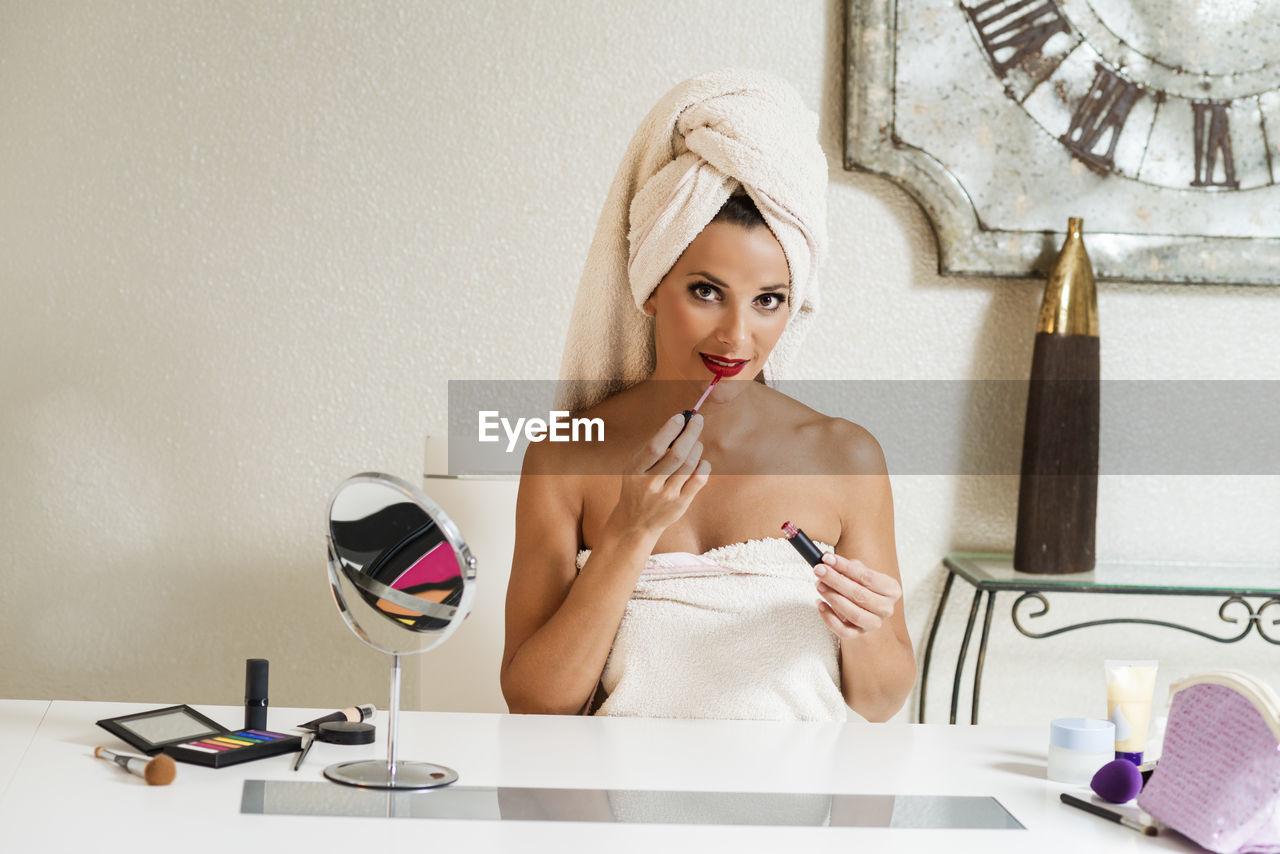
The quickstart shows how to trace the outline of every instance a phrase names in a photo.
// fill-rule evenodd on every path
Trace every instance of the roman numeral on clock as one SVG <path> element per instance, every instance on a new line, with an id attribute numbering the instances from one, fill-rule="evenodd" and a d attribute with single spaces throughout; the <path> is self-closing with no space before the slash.
<path id="1" fill-rule="evenodd" d="M 1067 132 L 1059 139 L 1074 155 L 1095 171 L 1106 174 L 1114 168 L 1114 152 L 1125 122 L 1134 103 L 1143 91 L 1139 86 L 1123 79 L 1104 65 L 1097 63 L 1095 77 L 1089 91 L 1076 107 Z M 1106 135 L 1106 148 L 1099 149 Z"/>
<path id="2" fill-rule="evenodd" d="M 1193 116 L 1193 131 L 1195 150 L 1194 168 L 1195 174 L 1190 186 L 1201 187 L 1217 186 L 1238 189 L 1238 183 L 1236 179 L 1227 112 L 1229 102 L 1192 102 Z M 1221 155 L 1223 167 L 1223 180 L 1214 180 L 1218 155 Z"/>
<path id="3" fill-rule="evenodd" d="M 970 18 L 998 76 L 1004 78 L 1008 71 L 1029 58 L 1040 56 L 1046 42 L 1055 34 L 1072 32 L 1069 25 L 1053 0 L 989 0 L 973 6 L 961 6 Z"/>

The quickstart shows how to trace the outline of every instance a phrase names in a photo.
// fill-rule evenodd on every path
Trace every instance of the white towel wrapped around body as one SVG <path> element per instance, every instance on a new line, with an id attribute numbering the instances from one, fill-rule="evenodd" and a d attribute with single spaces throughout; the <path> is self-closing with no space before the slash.
<path id="1" fill-rule="evenodd" d="M 784 251 L 790 269 L 791 307 L 788 324 L 764 368 L 766 382 L 782 378 L 817 307 L 817 270 L 826 245 L 826 211 L 827 161 L 817 139 L 818 118 L 785 81 L 760 71 L 725 69 L 689 79 L 673 88 L 647 115 L 629 145 L 611 187 L 590 246 L 565 345 L 555 408 L 580 411 L 648 377 L 655 367 L 651 319 L 641 306 L 688 246 L 740 186 L 750 196 Z"/>
<path id="2" fill-rule="evenodd" d="M 769 538 L 725 546 L 699 555 L 676 553 L 651 555 L 630 599 L 602 674 L 602 686 L 608 695 L 597 714 L 645 717 L 845 721 L 848 711 L 841 693 L 838 640 L 819 615 L 812 571 L 784 538 Z M 589 549 L 578 553 L 579 570 L 589 561 Z"/>

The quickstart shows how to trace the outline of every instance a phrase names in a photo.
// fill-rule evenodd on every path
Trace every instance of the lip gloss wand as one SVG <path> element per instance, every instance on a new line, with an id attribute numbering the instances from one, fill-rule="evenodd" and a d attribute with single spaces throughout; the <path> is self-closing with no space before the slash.
<path id="1" fill-rule="evenodd" d="M 686 425 L 694 413 L 696 414 L 711 392 L 716 385 L 722 378 L 721 374 L 716 374 L 711 382 L 698 400 L 695 406 L 692 410 L 685 410 L 682 412 Z"/>

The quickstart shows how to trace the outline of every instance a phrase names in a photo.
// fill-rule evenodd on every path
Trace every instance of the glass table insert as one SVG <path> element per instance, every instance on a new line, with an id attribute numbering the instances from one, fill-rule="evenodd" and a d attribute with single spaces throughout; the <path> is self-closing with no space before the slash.
<path id="1" fill-rule="evenodd" d="M 424 791 L 376 791 L 340 786 L 324 782 L 248 780 L 243 783 L 241 813 L 254 814 L 351 816 L 499 821 L 531 821 L 778 826 L 1025 829 L 996 798 L 985 796 L 961 796 L 736 792 L 450 786 Z"/>

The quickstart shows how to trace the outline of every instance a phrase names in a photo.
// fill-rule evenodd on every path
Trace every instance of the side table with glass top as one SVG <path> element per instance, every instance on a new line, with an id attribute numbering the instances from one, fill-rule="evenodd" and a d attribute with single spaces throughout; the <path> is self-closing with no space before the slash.
<path id="1" fill-rule="evenodd" d="M 923 724 L 930 667 L 935 638 L 955 579 L 959 577 L 975 589 L 955 667 L 950 704 L 950 723 L 955 725 L 962 675 L 975 624 L 984 594 L 986 603 L 974 673 L 970 723 L 978 724 L 981 681 L 997 592 L 1020 592 L 1010 611 L 1012 625 L 1027 638 L 1041 639 L 1076 630 L 1111 624 L 1136 624 L 1158 626 L 1186 632 L 1220 643 L 1235 643 L 1255 631 L 1268 643 L 1280 645 L 1280 631 L 1268 631 L 1263 615 L 1272 605 L 1280 606 L 1280 566 L 1153 561 L 1099 562 L 1092 572 L 1055 575 L 1028 574 L 1013 570 L 1011 554 L 951 553 L 942 560 L 948 572 L 928 636 L 922 668 L 917 720 Z M 1109 595 L 1126 594 L 1221 598 L 1217 616 L 1227 624 L 1245 623 L 1236 634 L 1221 636 L 1173 622 L 1141 617 L 1127 617 L 1091 620 L 1042 631 L 1027 627 L 1019 608 L 1034 601 L 1041 609 L 1024 615 L 1027 621 L 1042 617 L 1050 610 L 1046 593 Z M 1280 607 L 1269 626 L 1280 626 Z"/>

